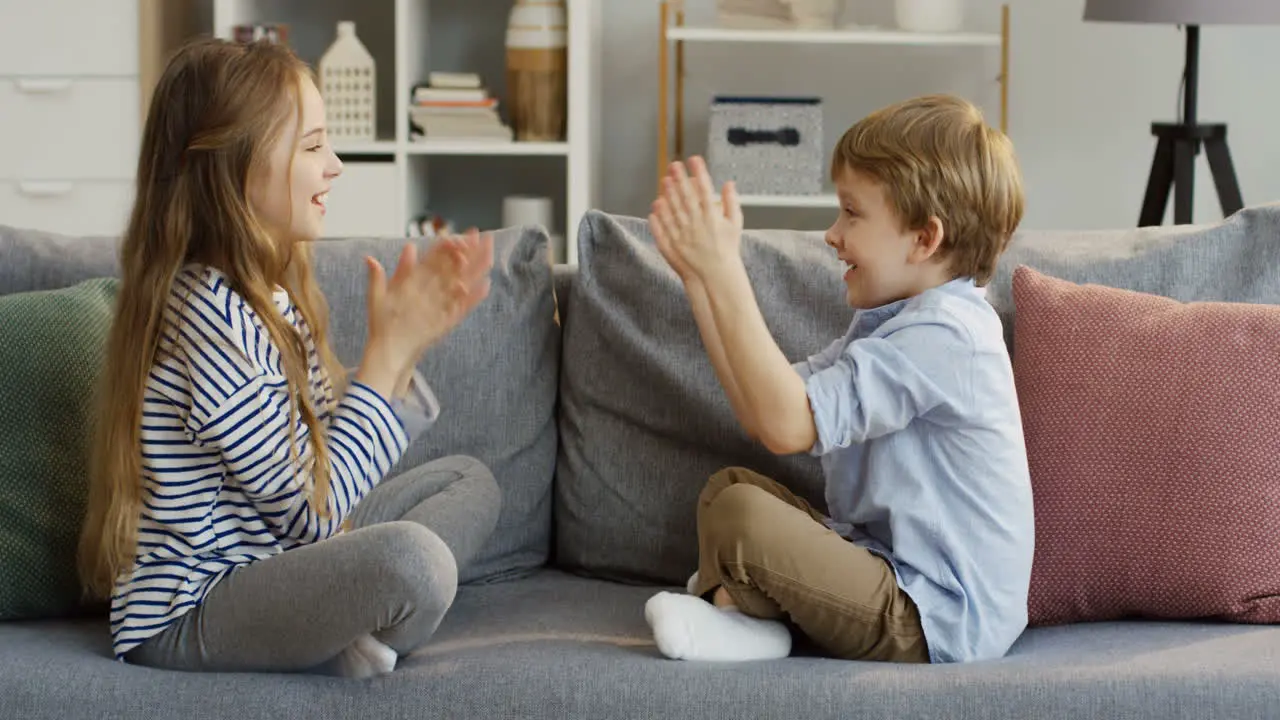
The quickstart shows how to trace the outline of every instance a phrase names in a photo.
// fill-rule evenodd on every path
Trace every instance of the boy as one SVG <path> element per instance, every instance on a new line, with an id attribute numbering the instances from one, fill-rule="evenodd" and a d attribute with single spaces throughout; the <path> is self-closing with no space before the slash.
<path id="1" fill-rule="evenodd" d="M 648 219 L 659 250 L 682 280 L 707 352 L 742 427 L 776 454 L 807 452 L 822 457 L 829 519 L 774 481 L 739 467 L 714 474 L 701 495 L 697 511 L 700 563 L 687 594 L 659 593 L 645 607 L 659 650 L 669 657 L 696 660 L 747 660 L 786 657 L 792 641 L 785 619 L 830 657 L 897 662 L 959 662 L 1002 657 L 1025 626 L 1034 537 L 1031 491 L 1015 385 L 998 318 L 983 291 L 1024 212 L 1020 175 L 1009 139 L 985 125 L 977 108 L 952 96 L 926 96 L 884 108 L 855 124 L 838 142 L 831 169 L 840 202 L 839 216 L 824 238 L 844 263 L 847 301 L 857 311 L 846 335 L 809 359 L 791 365 L 768 333 L 740 256 L 741 211 L 731 182 L 717 200 L 703 161 L 691 160 L 692 177 L 676 162 Z"/>

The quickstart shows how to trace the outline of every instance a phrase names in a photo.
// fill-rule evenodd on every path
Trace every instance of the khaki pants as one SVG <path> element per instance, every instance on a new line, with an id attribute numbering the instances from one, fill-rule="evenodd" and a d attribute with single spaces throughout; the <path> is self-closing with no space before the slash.
<path id="1" fill-rule="evenodd" d="M 742 612 L 760 618 L 789 620 L 826 654 L 843 659 L 906 662 L 929 662 L 927 646 L 915 603 L 897 586 L 893 570 L 885 559 L 852 543 L 826 527 L 821 514 L 777 482 L 744 468 L 729 468 L 714 474 L 701 494 L 697 512 L 700 558 L 697 594 L 703 596 L 722 585 Z"/>

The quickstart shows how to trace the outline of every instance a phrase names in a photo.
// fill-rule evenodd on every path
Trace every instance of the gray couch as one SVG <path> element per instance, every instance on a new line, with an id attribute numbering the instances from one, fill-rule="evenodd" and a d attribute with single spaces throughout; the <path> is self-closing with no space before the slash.
<path id="1" fill-rule="evenodd" d="M 821 474 L 811 457 L 774 458 L 742 437 L 706 361 L 680 290 L 636 220 L 592 212 L 579 230 L 580 266 L 553 270 L 545 264 L 546 236 L 530 228 L 500 230 L 493 295 L 421 368 L 442 397 L 443 420 L 412 448 L 401 469 L 443 453 L 466 452 L 487 461 L 503 487 L 505 502 L 498 530 L 475 566 L 465 569 L 455 605 L 432 644 L 404 661 L 393 675 L 362 682 L 307 675 L 189 674 L 136 667 L 111 660 L 105 619 L 56 617 L 0 622 L 0 718 L 224 718 L 278 720 L 498 717 L 571 718 L 1081 718 L 1259 718 L 1280 716 L 1280 629 L 1264 626 L 1136 620 L 1029 629 L 1004 659 L 965 665 L 906 667 L 799 656 L 771 663 L 707 664 L 667 661 L 657 653 L 642 615 L 643 602 L 660 587 L 678 587 L 695 565 L 693 501 L 708 473 L 728 463 L 751 465 L 820 502 Z M 1223 224 L 1190 228 L 1081 233 L 1022 233 L 1005 259 L 989 299 L 1010 319 L 1010 271 L 1021 262 L 1070 280 L 1097 282 L 1180 298 L 1280 303 L 1280 207 L 1248 209 Z M 744 238 L 744 254 L 767 319 L 788 357 L 799 358 L 844 329 L 850 315 L 841 304 L 840 269 L 818 234 L 757 230 Z M 115 272 L 113 238 L 66 238 L 0 226 L 0 294 L 56 287 Z M 363 253 L 393 260 L 401 240 L 354 239 L 319 243 L 316 266 L 333 311 L 335 343 L 344 362 L 356 358 L 363 338 Z"/>

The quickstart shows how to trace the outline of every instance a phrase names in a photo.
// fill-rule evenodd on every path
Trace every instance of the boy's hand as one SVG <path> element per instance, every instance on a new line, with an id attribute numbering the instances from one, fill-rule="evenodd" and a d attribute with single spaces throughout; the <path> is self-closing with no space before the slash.
<path id="1" fill-rule="evenodd" d="M 733 183 L 724 183 L 720 202 L 716 199 L 709 174 L 702 158 L 696 156 L 690 160 L 691 178 L 681 162 L 673 163 L 669 175 L 663 179 L 663 193 L 655 201 L 648 219 L 650 228 L 660 252 L 683 281 L 698 279 L 717 267 L 740 258 L 741 234 L 744 220 Z"/>

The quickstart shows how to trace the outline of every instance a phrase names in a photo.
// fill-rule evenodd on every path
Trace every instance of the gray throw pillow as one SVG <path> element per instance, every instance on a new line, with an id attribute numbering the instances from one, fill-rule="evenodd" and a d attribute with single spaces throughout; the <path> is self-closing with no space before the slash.
<path id="1" fill-rule="evenodd" d="M 86 280 L 104 277 L 118 277 L 118 238 L 105 236 L 73 236 L 8 226 L 0 224 L 0 295 L 24 292 L 66 288 Z"/>
<path id="2" fill-rule="evenodd" d="M 1189 226 L 1170 226 L 1088 231 L 1020 231 L 1003 256 L 988 291 L 988 299 L 1001 315 L 1007 342 L 1012 351 L 1014 309 L 1012 297 L 1012 274 L 1020 264 L 1030 266 L 1042 273 L 1076 283 L 1091 283 L 1172 298 L 1184 302 L 1211 301 L 1280 304 L 1280 203 L 1245 208 L 1225 220 Z"/>
<path id="3" fill-rule="evenodd" d="M 464 454 L 476 457 L 490 469 L 502 491 L 502 507 L 496 530 L 471 565 L 460 573 L 460 582 L 505 580 L 524 575 L 546 564 L 551 546 L 552 485 L 556 460 L 557 432 L 555 416 L 561 331 L 555 321 L 551 266 L 547 261 L 547 235 L 539 229 L 509 228 L 495 231 L 495 258 L 490 295 L 457 329 L 427 353 L 418 367 L 440 400 L 441 414 L 435 425 L 419 437 L 392 471 L 393 475 L 444 455 Z M 315 272 L 330 305 L 333 346 L 345 367 L 358 365 L 365 338 L 367 276 L 362 258 L 371 254 L 391 273 L 405 239 L 346 239 L 320 242 L 315 254 Z"/>
<path id="4" fill-rule="evenodd" d="M 700 492 L 711 473 L 730 465 L 746 466 L 778 480 L 819 507 L 825 506 L 819 461 L 805 454 L 777 457 L 742 433 L 708 360 L 680 282 L 658 252 L 643 220 L 590 212 L 579 230 L 579 269 L 565 315 L 560 402 L 560 455 L 556 470 L 556 557 L 559 564 L 578 572 L 621 581 L 682 583 L 697 566 L 695 507 Z M 845 332 L 853 314 L 845 302 L 842 266 L 817 232 L 753 231 L 744 234 L 742 254 L 765 320 L 786 356 L 794 362 L 817 352 Z"/>

